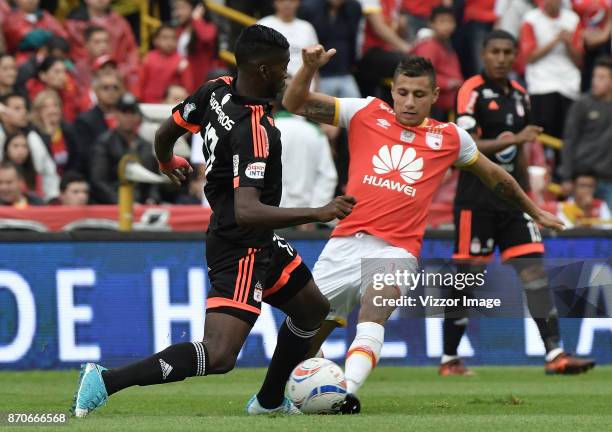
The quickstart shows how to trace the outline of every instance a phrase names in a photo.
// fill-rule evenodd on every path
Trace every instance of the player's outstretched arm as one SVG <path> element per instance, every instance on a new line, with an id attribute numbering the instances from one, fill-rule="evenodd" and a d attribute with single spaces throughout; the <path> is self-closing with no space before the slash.
<path id="1" fill-rule="evenodd" d="M 184 134 L 187 133 L 185 129 L 177 124 L 172 117 L 165 120 L 155 134 L 154 144 L 155 154 L 159 163 L 160 169 L 165 175 L 169 177 L 172 182 L 178 185 L 186 179 L 186 174 L 192 173 L 193 169 L 185 159 L 174 155 L 173 150 L 175 142 Z"/>
<path id="2" fill-rule="evenodd" d="M 315 222 L 328 222 L 337 218 L 343 219 L 350 214 L 356 201 L 352 196 L 340 196 L 335 198 L 326 205 L 318 208 L 282 208 L 263 204 L 260 200 L 260 190 L 254 187 L 237 187 L 234 192 L 234 208 L 236 221 L 239 226 L 271 229 L 295 226 Z"/>
<path id="3" fill-rule="evenodd" d="M 308 118 L 313 121 L 334 125 L 334 121 L 336 116 L 336 105 L 334 97 L 321 93 L 310 91 L 311 83 L 319 68 L 326 64 L 329 60 L 337 51 L 333 48 L 327 51 L 320 45 L 316 45 L 302 49 L 303 66 L 298 71 L 292 79 L 284 94 L 282 105 L 291 112 Z"/>
<path id="4" fill-rule="evenodd" d="M 484 155 L 480 154 L 475 163 L 465 168 L 463 168 L 478 176 L 483 183 L 500 197 L 513 204 L 517 207 L 531 216 L 535 222 L 546 228 L 552 229 L 556 231 L 562 231 L 564 227 L 563 223 L 555 216 L 537 207 L 525 193 L 514 178 L 498 165 L 492 162 Z"/>

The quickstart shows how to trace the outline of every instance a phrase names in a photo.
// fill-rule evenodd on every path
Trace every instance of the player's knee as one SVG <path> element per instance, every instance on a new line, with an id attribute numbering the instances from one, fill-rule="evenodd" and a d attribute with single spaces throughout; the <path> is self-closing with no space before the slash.
<path id="1" fill-rule="evenodd" d="M 237 351 L 231 347 L 222 343 L 217 345 L 208 343 L 208 357 L 206 366 L 207 374 L 224 374 L 232 370 L 235 366 L 239 351 Z"/>

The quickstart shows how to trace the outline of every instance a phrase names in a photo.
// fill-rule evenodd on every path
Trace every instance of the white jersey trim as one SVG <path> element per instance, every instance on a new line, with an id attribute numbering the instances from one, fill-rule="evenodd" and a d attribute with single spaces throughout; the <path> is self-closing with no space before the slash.
<path id="1" fill-rule="evenodd" d="M 478 149 L 476 144 L 474 140 L 470 134 L 466 131 L 454 123 L 449 123 L 454 126 L 457 131 L 460 141 L 460 146 L 457 159 L 454 164 L 455 167 L 461 168 L 469 166 L 476 162 L 478 155 Z"/>
<path id="2" fill-rule="evenodd" d="M 333 125 L 347 128 L 349 125 L 351 120 L 356 113 L 371 103 L 376 98 L 372 97 L 368 97 L 366 98 L 335 98 L 335 121 Z"/>

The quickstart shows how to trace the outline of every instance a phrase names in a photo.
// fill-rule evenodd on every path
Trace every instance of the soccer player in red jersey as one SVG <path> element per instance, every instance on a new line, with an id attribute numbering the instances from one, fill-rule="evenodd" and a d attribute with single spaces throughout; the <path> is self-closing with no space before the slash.
<path id="1" fill-rule="evenodd" d="M 560 230 L 564 227 L 555 216 L 538 208 L 526 195 L 512 176 L 479 152 L 472 136 L 452 123 L 442 123 L 427 117 L 439 94 L 432 62 L 420 57 L 408 57 L 399 64 L 395 72 L 392 89 L 393 108 L 378 98 L 335 98 L 308 90 L 315 72 L 335 54 L 335 49 L 327 51 L 319 45 L 303 50 L 303 65 L 285 92 L 282 104 L 291 111 L 315 121 L 348 128 L 350 161 L 347 193 L 355 197 L 357 202 L 352 213 L 338 224 L 314 268 L 313 275 L 318 286 L 331 303 L 330 312 L 317 337 L 315 345 L 320 345 L 335 327 L 344 324 L 350 311 L 360 304 L 356 336 L 347 353 L 345 368 L 348 396 L 342 412 L 359 412 L 359 400 L 353 395 L 362 385 L 379 358 L 384 338 L 384 324 L 395 308 L 388 300 L 400 298 L 408 287 L 399 283 L 374 287 L 364 275 L 372 276 L 374 272 L 393 273 L 397 270 L 415 272 L 430 203 L 448 168 L 454 165 L 474 173 L 493 191 L 530 215 L 544 227 Z M 384 261 L 373 261 L 366 258 L 384 258 Z"/>

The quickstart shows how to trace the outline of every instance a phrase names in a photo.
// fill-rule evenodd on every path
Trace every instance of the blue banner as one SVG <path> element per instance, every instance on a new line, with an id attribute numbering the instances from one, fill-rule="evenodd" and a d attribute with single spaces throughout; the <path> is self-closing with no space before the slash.
<path id="1" fill-rule="evenodd" d="M 209 284 L 206 274 L 205 245 L 199 241 L 114 241 L 110 242 L 50 242 L 0 243 L 0 369 L 45 369 L 73 367 L 85 361 L 95 361 L 110 367 L 121 365 L 154 353 L 173 343 L 200 339 L 203 335 L 205 300 Z M 543 347 L 532 319 L 514 318 L 472 320 L 460 347 L 460 354 L 468 358 L 470 364 L 512 365 L 542 364 Z M 405 318 L 400 310 L 394 314 L 387 326 L 381 364 L 410 365 L 437 364 L 442 350 L 441 319 Z M 599 363 L 612 363 L 612 319 L 608 318 L 561 319 L 563 343 L 567 351 L 595 357 Z M 239 357 L 238 366 L 265 366 L 271 357 L 276 341 L 276 334 L 283 316 L 265 304 L 260 316 Z M 610 258 L 612 238 L 556 238 L 546 240 L 547 258 Z M 323 348 L 327 358 L 341 361 L 354 335 L 354 316 L 348 327 L 334 332 Z M 321 240 L 297 240 L 291 242 L 297 249 L 311 269 L 326 242 Z M 452 248 L 452 240 L 425 240 L 423 258 L 450 257 Z M 488 280 L 487 284 L 495 284 L 495 280 Z M 603 269 L 612 275 L 612 269 Z"/>

